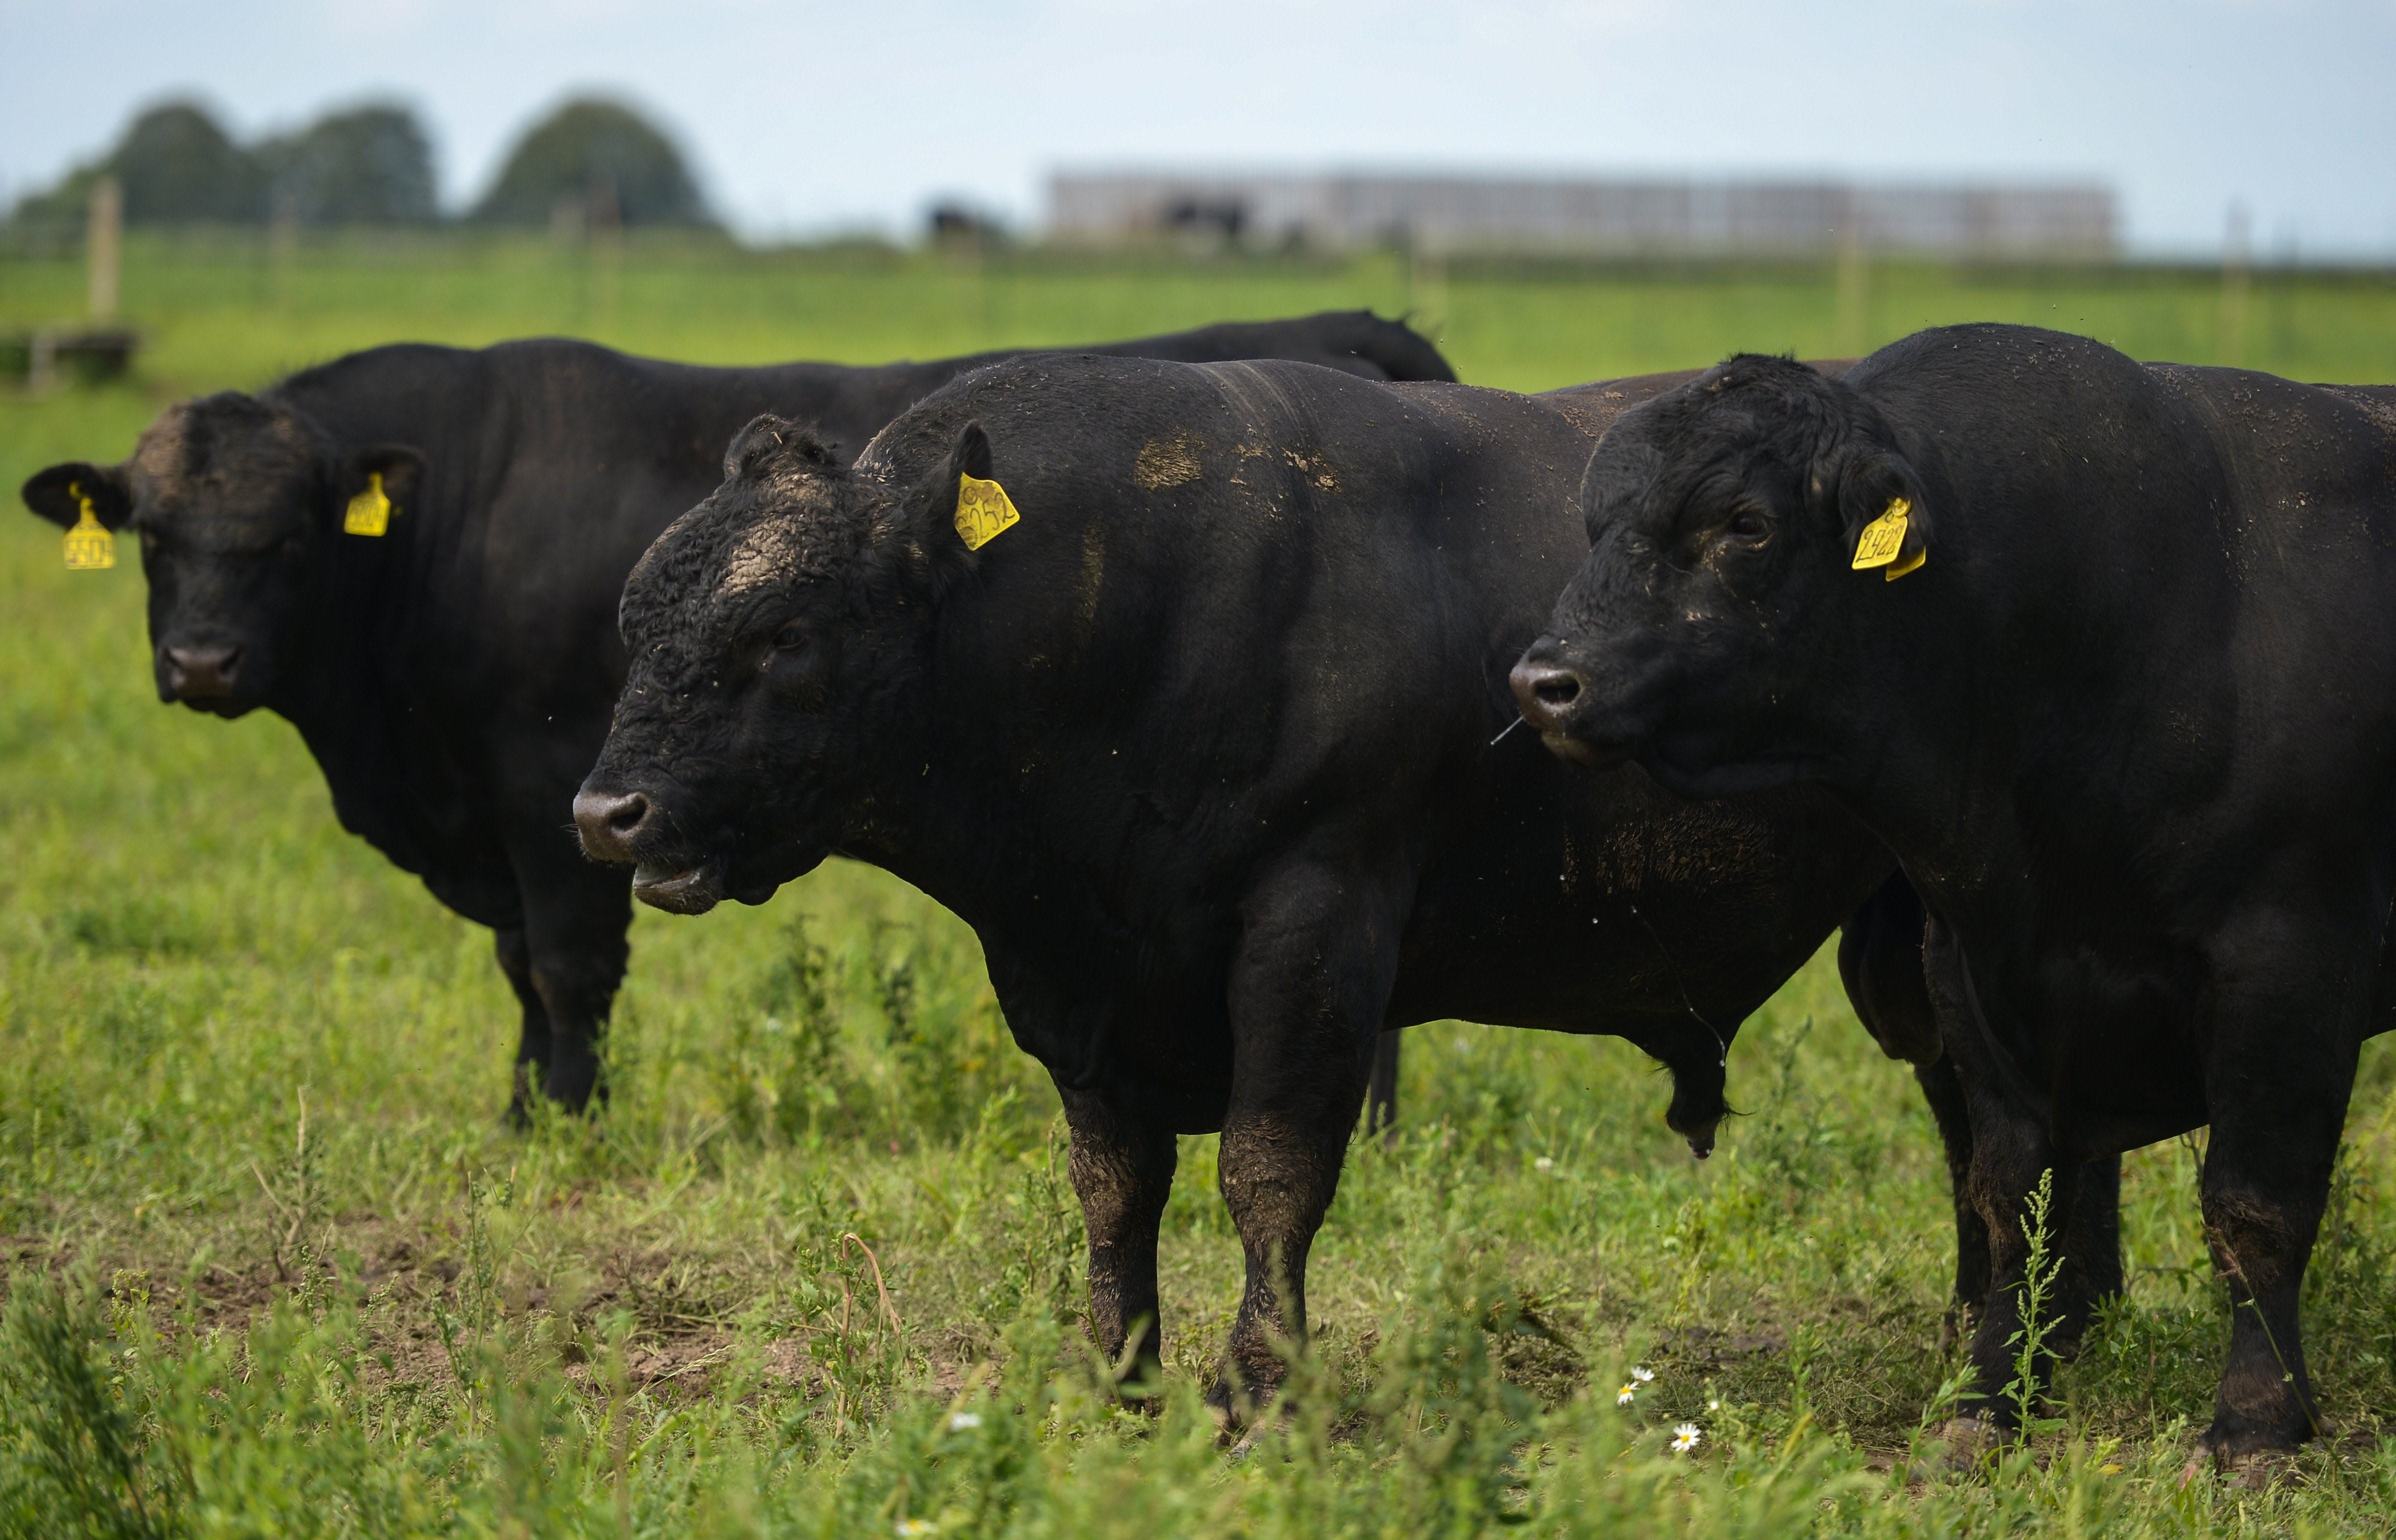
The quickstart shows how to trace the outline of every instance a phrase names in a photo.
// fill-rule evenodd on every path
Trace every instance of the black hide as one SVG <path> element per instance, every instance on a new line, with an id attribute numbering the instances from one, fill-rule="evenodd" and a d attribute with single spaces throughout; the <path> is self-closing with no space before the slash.
<path id="1" fill-rule="evenodd" d="M 535 1088 L 579 1109 L 597 1085 L 596 1041 L 627 962 L 625 874 L 583 860 L 569 824 L 573 790 L 596 755 L 625 667 L 615 615 L 625 575 L 659 531 L 717 484 L 725 441 L 763 410 L 798 418 L 852 452 L 912 401 L 957 375 L 1009 353 L 863 368 L 817 364 L 712 369 L 630 357 L 581 342 L 548 339 L 468 351 L 413 345 L 381 347 L 297 374 L 255 397 L 229 392 L 169 408 L 122 466 L 57 465 L 26 484 L 24 499 L 39 515 L 72 524 L 78 485 L 104 523 L 136 529 L 150 589 L 150 636 L 161 697 L 231 717 L 262 705 L 293 722 L 323 768 L 342 826 L 369 841 L 458 912 L 497 930 L 498 957 L 523 1006 L 515 1107 Z M 1402 325 L 1361 312 L 1329 312 L 1290 321 L 1223 325 L 1091 350 L 1192 360 L 1285 355 L 1377 378 L 1454 378 L 1434 348 Z M 344 534 L 344 509 L 378 475 L 392 511 L 383 536 Z"/>
<path id="2" fill-rule="evenodd" d="M 728 896 L 754 903 L 835 852 L 887 867 L 973 925 L 1015 1038 L 1054 1074 L 1073 1131 L 1072 1169 L 1089 1226 L 1094 1321 L 1104 1350 L 1156 1361 L 1155 1237 L 1179 1134 L 1221 1129 L 1221 1184 L 1247 1256 L 1247 1286 L 1213 1399 L 1227 1411 L 1280 1377 L 1272 1334 L 1302 1331 L 1306 1254 L 1335 1187 L 1375 1041 L 1388 1029 L 1444 1017 L 1627 1037 L 1672 1069 L 1671 1123 L 1703 1151 L 1723 1111 L 1723 1057 L 1740 1023 L 1892 872 L 1893 859 L 1854 819 L 1813 792 L 1689 805 L 1631 767 L 1596 775 L 1562 764 L 1515 723 L 1506 672 L 1585 553 L 1576 494 L 1594 437 L 1627 404 L 1677 379 L 1613 382 L 1536 399 L 1454 385 L 1384 385 L 1290 364 L 1180 365 L 1055 358 L 1011 362 L 953 382 L 897 420 L 845 471 L 792 425 L 763 419 L 736 443 L 725 485 L 659 540 L 627 583 L 623 621 L 634 661 L 607 745 L 576 807 L 592 854 L 637 864 L 636 893 L 686 913 Z M 998 481 L 1022 521 L 970 551 L 953 525 L 962 475 Z M 1893 948 L 1896 965 L 1919 976 L 1919 931 Z"/>
<path id="3" fill-rule="evenodd" d="M 1594 549 L 1522 668 L 1542 688 L 1545 733 L 1601 763 L 1632 760 L 1693 796 L 1802 781 L 1824 787 L 1893 847 L 1930 913 L 1930 995 L 1971 1130 L 1969 1188 L 1993 1246 L 1996 1290 L 1972 1349 L 1984 1396 L 2012 1379 L 2025 1198 L 2045 1171 L 2212 1125 L 2200 1187 L 2206 1229 L 2235 1308 L 2228 1361 L 2205 1445 L 2225 1459 L 2292 1445 L 2320 1429 L 2296 1329 L 2300 1284 L 2326 1199 L 2361 1041 L 2389 1026 L 2389 920 L 2396 852 L 2396 400 L 2385 390 L 2309 387 L 2244 371 L 2138 364 L 2091 340 L 2028 328 L 1978 325 L 1919 333 L 1830 381 L 1779 359 L 1739 358 L 1623 418 L 1590 463 L 1586 509 Z M 1902 497 L 1923 566 L 1895 580 L 1850 566 L 1860 531 Z M 2051 1222 L 2067 1237 L 2081 1221 L 2068 1183 Z"/>

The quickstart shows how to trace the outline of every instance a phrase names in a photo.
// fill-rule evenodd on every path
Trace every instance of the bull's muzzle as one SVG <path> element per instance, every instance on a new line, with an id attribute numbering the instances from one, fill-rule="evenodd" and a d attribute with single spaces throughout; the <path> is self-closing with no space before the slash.
<path id="1" fill-rule="evenodd" d="M 722 875 L 712 861 L 677 870 L 641 856 L 643 840 L 666 820 L 658 803 L 645 793 L 599 790 L 587 786 L 578 792 L 572 809 L 583 849 L 592 859 L 613 863 L 635 863 L 632 892 L 640 900 L 671 912 L 698 915 L 714 907 L 723 896 Z"/>
<path id="2" fill-rule="evenodd" d="M 585 853 L 594 860 L 614 863 L 634 862 L 633 845 L 651 823 L 655 804 L 642 792 L 604 792 L 586 787 L 579 791 L 573 803 L 573 815 Z"/>
<path id="3" fill-rule="evenodd" d="M 1601 763 L 1602 756 L 1575 734 L 1576 724 L 1592 698 L 1588 681 L 1577 669 L 1536 645 L 1513 666 L 1508 680 L 1521 713 L 1552 752 L 1573 763 L 1593 766 Z"/>
<path id="4" fill-rule="evenodd" d="M 166 702 L 222 700 L 235 696 L 244 651 L 237 644 L 191 646 L 165 645 L 157 649 L 156 674 L 161 699 Z"/>

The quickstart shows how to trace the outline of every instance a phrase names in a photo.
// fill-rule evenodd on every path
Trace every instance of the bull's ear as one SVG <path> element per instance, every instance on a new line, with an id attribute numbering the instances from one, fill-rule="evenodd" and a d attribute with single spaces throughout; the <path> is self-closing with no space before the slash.
<path id="1" fill-rule="evenodd" d="M 1923 564 L 1932 540 L 1934 518 L 1919 477 L 1905 458 L 1892 449 L 1871 444 L 1849 449 L 1837 471 L 1837 501 L 1847 558 L 1852 562 L 1867 529 L 1898 511 L 1905 516 L 1902 539 L 1895 557 L 1881 565 L 1887 576 L 1901 576 Z"/>
<path id="2" fill-rule="evenodd" d="M 925 508 L 925 533 L 931 551 L 960 554 L 978 550 L 1016 520 L 1003 492 L 992 495 L 988 488 L 978 487 L 968 494 L 965 477 L 979 483 L 994 483 L 993 457 L 990 438 L 978 420 L 970 420 L 959 431 L 945 470 L 932 488 Z"/>
<path id="3" fill-rule="evenodd" d="M 961 475 L 969 475 L 981 480 L 992 480 L 993 468 L 991 443 L 986 431 L 977 419 L 965 424 L 952 449 L 947 482 L 954 486 Z"/>
<path id="4" fill-rule="evenodd" d="M 762 466 L 777 456 L 793 456 L 803 464 L 825 471 L 838 470 L 837 446 L 819 438 L 813 428 L 797 420 L 765 413 L 754 417 L 730 441 L 724 461 L 724 474 L 727 481 L 757 473 Z"/>
<path id="5" fill-rule="evenodd" d="M 882 533 L 898 541 L 912 570 L 938 594 L 956 578 L 976 568 L 974 551 L 1018 521 L 1003 492 L 978 485 L 968 492 L 967 476 L 979 483 L 993 482 L 993 458 L 988 435 L 978 421 L 969 421 L 960 430 L 942 469 L 929 474 L 894 505 L 886 522 L 878 521 Z"/>
<path id="6" fill-rule="evenodd" d="M 133 507 L 128 477 L 122 467 L 102 467 L 85 462 L 67 462 L 47 468 L 30 478 L 22 486 L 20 495 L 32 513 L 67 528 L 78 523 L 84 503 L 87 498 L 100 524 L 113 531 L 127 523 Z"/>
<path id="7" fill-rule="evenodd" d="M 420 452 L 405 445 L 387 444 L 366 446 L 353 453 L 343 466 L 337 504 L 345 507 L 351 498 L 368 489 L 378 476 L 383 494 L 396 512 L 414 511 L 426 463 Z"/>

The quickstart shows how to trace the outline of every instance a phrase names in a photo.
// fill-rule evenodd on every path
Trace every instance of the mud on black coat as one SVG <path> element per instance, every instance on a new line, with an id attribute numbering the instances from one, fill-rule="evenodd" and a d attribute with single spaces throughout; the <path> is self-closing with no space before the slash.
<path id="1" fill-rule="evenodd" d="M 325 773 L 338 816 L 460 914 L 496 930 L 499 960 L 523 1008 L 514 1108 L 535 1090 L 579 1109 L 597 1085 L 596 1039 L 627 964 L 624 874 L 583 860 L 568 826 L 574 788 L 596 753 L 624 670 L 615 611 L 625 575 L 654 536 L 717 482 L 725 443 L 760 410 L 799 417 L 851 452 L 926 391 L 1005 353 L 863 368 L 818 364 L 714 369 L 635 358 L 581 342 L 546 339 L 472 351 L 413 345 L 376 348 L 298 374 L 255 396 L 229 392 L 170 407 L 123 465 L 60 464 L 33 476 L 22 495 L 37 515 L 73 525 L 87 496 L 102 524 L 137 532 L 147 578 L 154 671 L 161 698 L 232 718 L 262 705 L 294 723 Z M 1198 360 L 1287 355 L 1376 378 L 1453 379 L 1436 350 L 1403 325 L 1354 312 L 1214 326 L 1098 348 L 1098 352 Z M 390 507 L 380 537 L 343 534 L 350 501 L 363 492 Z"/>
<path id="2" fill-rule="evenodd" d="M 696 913 L 726 897 L 755 903 L 834 853 L 883 865 L 951 908 L 976 929 L 1012 1032 L 1055 1076 L 1072 1131 L 1072 1171 L 1088 1219 L 1093 1317 L 1103 1349 L 1157 1363 L 1155 1243 L 1179 1134 L 1221 1130 L 1220 1180 L 1247 1259 L 1246 1287 L 1213 1401 L 1226 1410 L 1280 1377 L 1272 1334 L 1303 1331 L 1305 1259 L 1338 1175 L 1375 1042 L 1388 1028 L 1447 1017 L 1627 1037 L 1672 1069 L 1671 1124 L 1704 1149 L 1723 1111 L 1723 1063 L 1731 1034 L 1893 870 L 1886 851 L 1824 799 L 1798 792 L 1701 807 L 1675 801 L 1634 769 L 1596 776 L 1561 763 L 1514 723 L 1506 671 L 1585 552 L 1576 490 L 1597 431 L 1654 380 L 1530 398 L 1454 385 L 1380 385 L 1300 365 L 1038 358 L 981 370 L 926 398 L 844 470 L 801 427 L 764 418 L 735 445 L 722 487 L 661 537 L 627 582 L 622 617 L 632 665 L 606 746 L 576 806 L 592 854 L 637 864 L 635 892 L 659 906 Z M 999 484 L 1021 520 L 971 551 L 954 525 L 963 477 Z M 1919 993 L 1918 932 L 1895 948 Z"/>

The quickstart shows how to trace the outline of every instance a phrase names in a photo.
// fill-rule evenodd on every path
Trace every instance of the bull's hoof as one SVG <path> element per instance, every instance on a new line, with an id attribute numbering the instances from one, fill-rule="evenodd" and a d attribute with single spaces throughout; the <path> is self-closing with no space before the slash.
<path id="1" fill-rule="evenodd" d="M 2190 1480 L 2198 1467 L 2210 1463 L 2224 1478 L 2257 1490 L 2284 1469 L 2312 1430 L 2310 1421 L 2301 1414 L 2279 1423 L 2267 1423 L 2233 1414 L 2218 1414 L 2201 1439 L 2183 1479 Z"/>
<path id="2" fill-rule="evenodd" d="M 2295 1472 L 2296 1452 L 2285 1449 L 2260 1449 L 2228 1456 L 2216 1456 L 2201 1447 L 2184 1466 L 2180 1480 L 2183 1488 L 2208 1475 L 2217 1475 L 2222 1481 L 2243 1491 L 2261 1493 Z"/>
<path id="3" fill-rule="evenodd" d="M 1245 1376 L 1228 1365 L 1218 1374 L 1202 1398 L 1218 1426 L 1218 1448 L 1230 1453 L 1249 1442 L 1265 1425 L 1268 1411 L 1279 1387 L 1278 1379 L 1259 1384 L 1260 1377 L 1252 1374 Z"/>
<path id="4" fill-rule="evenodd" d="M 1252 1425 L 1256 1409 L 1254 1399 L 1244 1387 L 1229 1376 L 1218 1375 L 1205 1393 L 1203 1400 L 1218 1428 L 1217 1448 L 1229 1452 L 1243 1443 Z"/>
<path id="5" fill-rule="evenodd" d="M 1166 1404 L 1163 1375 L 1161 1372 L 1151 1374 L 1117 1379 L 1114 1387 L 1118 1406 L 1124 1411 L 1152 1418 L 1162 1415 Z"/>
<path id="6" fill-rule="evenodd" d="M 2010 1438 L 2010 1432 L 1987 1414 L 1951 1417 L 1922 1443 L 1912 1473 L 1919 1478 L 1948 1477 L 1975 1473 L 1982 1469 Z"/>

